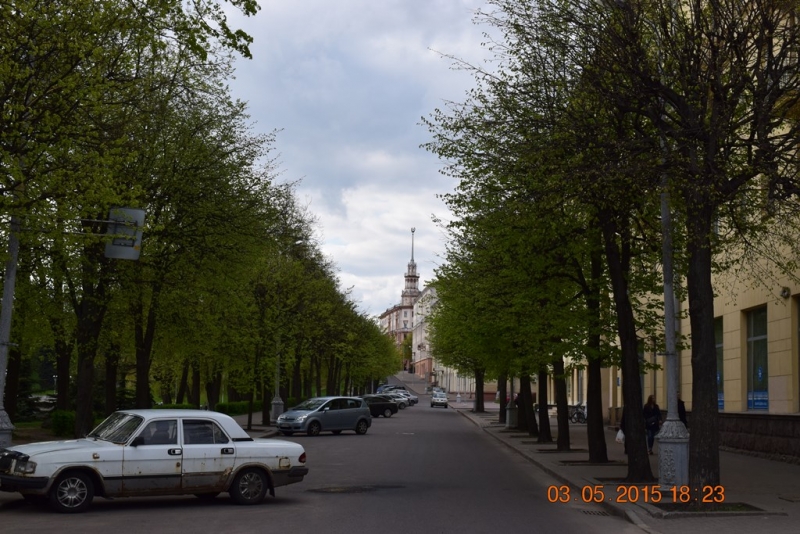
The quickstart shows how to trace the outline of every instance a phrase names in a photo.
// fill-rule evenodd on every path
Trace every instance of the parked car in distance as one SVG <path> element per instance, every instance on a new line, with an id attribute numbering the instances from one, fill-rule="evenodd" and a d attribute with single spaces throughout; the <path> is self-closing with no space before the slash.
<path id="1" fill-rule="evenodd" d="M 381 386 L 377 389 L 379 393 L 383 393 L 394 392 L 399 390 L 406 391 L 406 387 L 403 385 L 390 385 L 386 384 L 388 385 Z"/>
<path id="2" fill-rule="evenodd" d="M 229 415 L 203 410 L 126 410 L 113 413 L 83 439 L 34 443 L 0 449 L 0 492 L 18 492 L 30 502 L 48 502 L 56 512 L 71 513 L 86 511 L 95 496 L 110 498 L 141 496 L 193 494 L 203 498 L 213 498 L 221 492 L 228 492 L 233 501 L 240 504 L 257 504 L 277 487 L 300 482 L 308 472 L 304 448 L 300 444 L 274 439 L 252 439 Z"/>
<path id="3" fill-rule="evenodd" d="M 284 436 L 290 436 L 297 432 L 304 432 L 311 436 L 315 436 L 324 431 L 329 431 L 335 434 L 339 434 L 345 430 L 351 430 L 358 434 L 365 434 L 372 423 L 372 417 L 370 411 L 364 399 L 356 397 L 340 397 L 328 396 L 309 399 L 280 415 L 277 420 L 277 428 Z"/>
<path id="4" fill-rule="evenodd" d="M 418 396 L 415 395 L 405 390 L 394 390 L 391 392 L 396 393 L 409 399 L 409 405 L 413 406 L 413 405 L 417 404 L 419 400 Z"/>
<path id="5" fill-rule="evenodd" d="M 391 392 L 381 394 L 397 403 L 399 409 L 402 410 L 410 405 L 410 400 L 406 397 L 397 393 Z"/>
<path id="6" fill-rule="evenodd" d="M 448 399 L 445 393 L 441 392 L 434 392 L 431 397 L 431 407 L 440 406 L 445 407 L 443 408 L 448 408 Z"/>
<path id="7" fill-rule="evenodd" d="M 399 408 L 396 402 L 382 395 L 364 395 L 360 398 L 363 398 L 367 404 L 373 417 L 383 416 L 387 418 L 398 412 Z"/>

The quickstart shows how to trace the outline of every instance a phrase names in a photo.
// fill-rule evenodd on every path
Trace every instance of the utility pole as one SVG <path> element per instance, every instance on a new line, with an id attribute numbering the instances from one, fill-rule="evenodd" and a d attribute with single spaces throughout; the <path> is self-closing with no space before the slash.
<path id="1" fill-rule="evenodd" d="M 20 228 L 19 219 L 12 214 L 10 224 L 8 247 L 8 257 L 5 268 L 2 303 L 0 310 L 0 447 L 11 446 L 12 434 L 14 427 L 4 407 L 4 399 L 9 347 L 10 343 L 11 321 L 14 301 L 15 285 L 19 247 L 18 233 Z"/>

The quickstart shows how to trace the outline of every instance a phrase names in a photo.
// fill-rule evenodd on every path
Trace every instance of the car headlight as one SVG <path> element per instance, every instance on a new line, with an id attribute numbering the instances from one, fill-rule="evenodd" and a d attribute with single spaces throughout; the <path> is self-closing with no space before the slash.
<path id="1" fill-rule="evenodd" d="M 296 422 L 301 423 L 305 421 L 308 416 L 306 415 L 301 415 L 296 418 Z"/>
<path id="2" fill-rule="evenodd" d="M 34 473 L 37 465 L 36 462 L 30 461 L 18 460 L 15 462 L 14 473 L 16 474 L 25 475 L 29 475 Z"/>

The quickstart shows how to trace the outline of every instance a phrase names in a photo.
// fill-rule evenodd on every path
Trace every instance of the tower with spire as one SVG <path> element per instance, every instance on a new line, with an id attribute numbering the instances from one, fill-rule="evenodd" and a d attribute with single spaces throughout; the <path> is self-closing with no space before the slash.
<path id="1" fill-rule="evenodd" d="M 392 338 L 396 345 L 400 347 L 405 339 L 411 334 L 413 327 L 413 316 L 414 304 L 420 294 L 419 285 L 419 277 L 414 259 L 414 240 L 415 228 L 411 228 L 411 257 L 405 275 L 405 286 L 401 293 L 401 302 L 383 312 L 380 316 L 380 323 L 386 333 Z M 407 354 L 405 365 L 409 365 L 411 358 Z"/>
<path id="2" fill-rule="evenodd" d="M 408 264 L 407 271 L 405 274 L 405 287 L 401 294 L 401 305 L 413 307 L 414 303 L 421 293 L 418 286 L 419 280 L 419 276 L 417 273 L 416 264 L 414 260 L 414 238 L 415 228 L 412 226 L 411 231 L 412 238 L 411 245 L 411 258 Z"/>

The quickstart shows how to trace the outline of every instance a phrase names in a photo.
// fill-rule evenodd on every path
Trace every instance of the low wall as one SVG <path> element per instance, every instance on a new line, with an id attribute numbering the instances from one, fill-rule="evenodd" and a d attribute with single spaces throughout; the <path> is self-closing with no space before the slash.
<path id="1" fill-rule="evenodd" d="M 719 413 L 720 446 L 750 452 L 767 457 L 794 459 L 800 462 L 800 414 Z"/>

